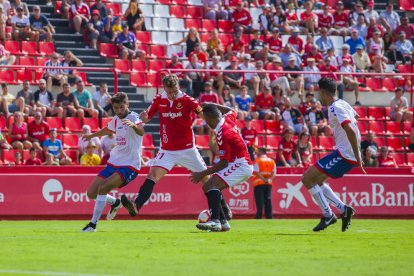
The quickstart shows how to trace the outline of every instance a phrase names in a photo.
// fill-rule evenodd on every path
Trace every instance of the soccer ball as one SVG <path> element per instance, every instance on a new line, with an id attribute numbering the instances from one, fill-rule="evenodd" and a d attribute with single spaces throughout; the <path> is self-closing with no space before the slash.
<path id="1" fill-rule="evenodd" d="M 206 209 L 206 210 L 201 211 L 198 216 L 198 222 L 200 223 L 204 223 L 209 221 L 211 216 L 210 211 Z"/>

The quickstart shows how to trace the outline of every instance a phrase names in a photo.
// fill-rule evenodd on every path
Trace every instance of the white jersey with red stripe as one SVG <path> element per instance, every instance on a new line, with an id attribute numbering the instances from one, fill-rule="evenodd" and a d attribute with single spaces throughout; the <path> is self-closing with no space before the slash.
<path id="1" fill-rule="evenodd" d="M 356 135 L 357 139 L 357 144 L 359 148 L 361 137 L 360 132 L 357 126 L 357 122 L 356 117 L 357 113 L 348 103 L 341 99 L 337 99 L 330 105 L 328 111 L 328 116 L 331 129 L 332 128 L 335 141 L 335 145 L 334 148 L 338 150 L 340 154 L 340 156 L 347 160 L 352 162 L 356 162 L 356 158 L 353 151 L 345 131 L 342 127 L 346 124 L 349 123 Z"/>
<path id="2" fill-rule="evenodd" d="M 123 124 L 121 120 L 118 116 L 114 116 L 112 120 L 108 123 L 107 128 L 114 133 L 116 141 L 116 146 L 112 149 L 110 153 L 110 157 L 108 163 L 116 167 L 128 167 L 136 171 L 140 169 L 141 165 L 142 147 L 142 136 L 136 134 L 132 128 L 127 126 Z M 137 125 L 142 124 L 140 117 L 137 113 L 133 112 L 129 112 L 127 116 L 123 119 L 127 119 Z"/>

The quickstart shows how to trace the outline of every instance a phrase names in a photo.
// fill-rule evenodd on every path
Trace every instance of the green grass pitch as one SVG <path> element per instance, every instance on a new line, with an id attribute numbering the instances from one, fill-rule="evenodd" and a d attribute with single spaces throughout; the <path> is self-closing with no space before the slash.
<path id="1" fill-rule="evenodd" d="M 323 232 L 313 234 L 311 230 L 318 220 L 275 219 L 271 220 L 231 220 L 232 230 L 227 233 L 210 233 L 198 231 L 195 227 L 196 220 L 129 220 L 101 221 L 98 225 L 98 233 L 80 233 L 79 231 L 87 221 L 0 221 L 0 275 L 205 275 L 399 275 L 414 275 L 414 220 L 371 220 L 355 219 L 350 229 L 343 234 L 340 230 L 340 221 Z"/>

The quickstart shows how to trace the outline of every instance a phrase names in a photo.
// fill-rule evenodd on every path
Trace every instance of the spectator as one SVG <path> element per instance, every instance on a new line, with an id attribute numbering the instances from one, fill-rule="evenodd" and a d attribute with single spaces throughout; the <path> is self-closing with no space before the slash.
<path id="1" fill-rule="evenodd" d="M 256 95 L 259 93 L 259 89 L 260 79 L 258 75 L 254 73 L 243 73 L 244 77 L 245 84 L 250 88 L 254 89 L 253 90 L 254 95 Z M 256 67 L 251 63 L 250 62 L 251 57 L 249 54 L 245 54 L 244 56 L 243 54 L 243 61 L 244 62 L 239 65 L 239 69 L 243 71 L 252 71 L 256 70 Z"/>
<path id="2" fill-rule="evenodd" d="M 249 49 L 249 54 L 256 60 L 267 60 L 268 51 L 268 47 L 269 46 L 265 45 L 264 41 L 260 39 L 260 31 L 255 29 L 253 38 L 250 42 Z"/>
<path id="3" fill-rule="evenodd" d="M 23 158 L 22 160 L 22 155 L 20 151 L 16 151 L 14 155 L 15 160 L 14 162 L 10 162 L 9 165 L 15 166 L 16 165 L 24 165 Z"/>
<path id="4" fill-rule="evenodd" d="M 353 54 L 352 57 L 353 62 L 356 68 L 356 72 L 367 72 L 372 66 L 370 59 L 366 52 L 362 49 L 365 48 L 361 45 L 358 45 L 356 48 L 356 53 Z"/>
<path id="5" fill-rule="evenodd" d="M 398 39 L 395 43 L 396 50 L 401 53 L 405 61 L 406 62 L 410 62 L 412 61 L 412 57 L 414 53 L 414 48 L 412 42 L 406 39 L 406 33 L 403 31 L 402 30 L 399 34 L 399 38 Z"/>
<path id="6" fill-rule="evenodd" d="M 298 91 L 298 98 L 302 100 L 304 93 L 304 82 L 303 77 L 301 74 L 293 73 L 287 73 L 286 77 L 289 81 L 291 89 L 294 90 L 294 89 Z M 289 59 L 288 65 L 283 69 L 286 71 L 301 71 L 303 70 L 296 65 L 295 66 L 296 58 L 292 55 Z"/>
<path id="7" fill-rule="evenodd" d="M 327 54 L 327 50 L 330 49 L 334 48 L 334 45 L 332 40 L 328 35 L 328 29 L 324 27 L 323 26 L 320 30 L 321 37 L 317 39 L 315 43 L 319 50 L 322 55 L 326 55 Z"/>
<path id="8" fill-rule="evenodd" d="M 316 34 L 315 28 L 316 24 L 316 16 L 313 12 L 313 5 L 312 1 L 308 1 L 304 3 L 305 11 L 301 13 L 300 17 L 300 21 L 299 25 L 303 27 L 303 30 L 306 35 L 309 31 L 310 32 L 314 35 Z"/>
<path id="9" fill-rule="evenodd" d="M 271 25 L 272 15 L 272 7 L 268 4 L 266 4 L 262 6 L 262 13 L 259 15 L 258 20 L 259 26 L 259 30 L 263 35 L 267 35 L 268 31 L 271 31 L 272 29 Z M 279 28 L 274 28 L 277 29 Z"/>
<path id="10" fill-rule="evenodd" d="M 233 24 L 234 29 L 237 30 L 241 28 L 243 32 L 248 33 L 250 33 L 252 26 L 252 18 L 248 10 L 244 8 L 244 2 L 239 0 L 239 2 L 237 2 L 236 8 L 233 12 L 232 16 Z"/>
<path id="11" fill-rule="evenodd" d="M 62 0 L 61 6 L 60 8 L 60 12 L 61 14 L 63 19 L 70 19 L 71 1 L 69 0 Z M 46 4 L 50 3 L 52 6 L 52 2 L 49 0 L 50 1 Z"/>
<path id="12" fill-rule="evenodd" d="M 367 50 L 368 54 L 372 54 L 374 51 L 375 46 L 377 51 L 379 49 L 380 54 L 384 54 L 384 43 L 382 39 L 381 38 L 381 32 L 378 30 L 377 30 L 373 33 L 373 37 L 372 37 L 368 40 L 367 41 Z"/>
<path id="13" fill-rule="evenodd" d="M 311 134 L 315 136 L 323 134 L 327 136 L 331 135 L 332 133 L 331 129 L 328 123 L 328 118 L 327 118 L 322 110 L 322 106 L 320 102 L 313 98 L 311 108 L 306 111 L 305 116 L 306 122 Z"/>
<path id="14" fill-rule="evenodd" d="M 108 117 L 108 111 L 112 110 L 112 105 L 110 101 L 111 97 L 109 93 L 108 92 L 108 86 L 106 83 L 102 82 L 100 85 L 99 90 L 94 92 L 93 96 L 92 96 L 95 109 L 97 109 L 99 113 L 99 117 Z"/>
<path id="15" fill-rule="evenodd" d="M 93 15 L 93 11 L 96 10 L 98 11 L 101 18 L 105 18 L 107 14 L 107 10 L 104 4 L 103 5 L 101 0 L 95 0 L 95 3 L 91 6 L 90 7 L 90 11 Z"/>
<path id="16" fill-rule="evenodd" d="M 244 118 L 245 126 L 241 131 L 241 135 L 243 139 L 246 144 L 251 160 L 253 161 L 255 160 L 255 156 L 254 151 L 255 151 L 256 143 L 257 132 L 253 127 L 252 129 L 251 122 L 252 118 L 251 116 L 247 116 Z"/>
<path id="17" fill-rule="evenodd" d="M 318 68 L 315 63 L 315 59 L 313 58 L 307 58 L 307 65 L 304 69 L 304 72 L 312 72 L 315 74 L 304 74 L 304 86 L 305 90 L 307 90 L 311 93 L 313 93 L 317 88 L 318 90 L 318 82 L 322 76 L 318 73 L 320 72 Z"/>
<path id="18" fill-rule="evenodd" d="M 226 85 L 225 87 L 224 85 L 223 92 L 221 98 L 221 100 L 222 104 L 226 106 L 231 108 L 236 109 L 236 104 L 235 97 L 231 92 L 230 86 Z"/>
<path id="19" fill-rule="evenodd" d="M 57 97 L 56 106 L 59 107 L 63 109 L 63 117 L 73 117 L 77 116 L 79 117 L 83 115 L 82 111 L 76 109 L 75 106 L 75 95 L 70 92 L 70 88 L 68 83 L 64 83 L 62 86 L 63 91 L 57 95 Z"/>
<path id="20" fill-rule="evenodd" d="M 372 153 L 372 156 L 375 157 L 378 155 L 379 149 L 379 148 L 378 144 L 374 141 L 374 135 L 372 132 L 368 132 L 365 139 L 361 143 L 361 148 L 363 156 L 366 156 L 366 153 L 368 149 L 370 149 Z"/>
<path id="21" fill-rule="evenodd" d="M 18 111 L 23 112 L 24 108 L 24 99 L 20 98 L 15 99 L 17 98 L 13 95 L 8 92 L 8 87 L 6 83 L 2 83 L 1 85 L 2 89 L 2 93 L 1 97 L 2 101 L 2 106 L 5 111 L 4 113 L 8 116 L 10 115 L 7 113 L 14 113 Z"/>
<path id="22" fill-rule="evenodd" d="M 402 88 L 398 88 L 395 90 L 395 94 L 392 98 L 390 102 L 390 119 L 394 121 L 399 122 L 407 121 L 412 122 L 413 120 L 413 113 L 409 110 L 409 106 L 407 98 L 403 96 L 403 90 Z"/>
<path id="23" fill-rule="evenodd" d="M 55 128 L 51 128 L 50 131 L 49 139 L 45 140 L 43 144 L 43 148 L 45 156 L 47 157 L 47 154 L 51 154 L 53 157 L 54 161 L 58 162 L 61 165 L 69 165 L 73 162 L 72 161 L 66 154 L 63 150 L 62 144 L 60 140 L 58 139 L 57 138 L 57 131 Z"/>
<path id="24" fill-rule="evenodd" d="M 299 34 L 300 32 L 298 27 L 296 27 L 292 29 L 292 35 L 288 38 L 288 42 L 291 46 L 291 50 L 297 54 L 301 56 L 304 52 L 303 44 L 304 44 L 303 40 L 299 37 Z"/>
<path id="25" fill-rule="evenodd" d="M 11 12 L 12 14 L 11 6 L 10 2 L 7 0 L 0 0 L 0 4 L 3 8 L 4 10 L 4 14 L 8 16 Z"/>
<path id="26" fill-rule="evenodd" d="M 122 32 L 118 34 L 117 38 L 116 39 L 116 44 L 118 45 L 120 58 L 125 59 L 132 58 L 136 58 L 145 59 L 145 52 L 140 50 L 136 49 L 136 43 L 137 43 L 135 34 L 129 31 L 129 28 L 127 24 L 123 24 L 122 27 Z"/>
<path id="27" fill-rule="evenodd" d="M 212 103 L 219 104 L 220 102 L 219 97 L 216 92 L 213 91 L 212 87 L 212 83 L 207 81 L 207 82 L 204 83 L 204 92 L 200 94 L 199 101 L 200 104 L 205 103 Z"/>
<path id="28" fill-rule="evenodd" d="M 256 214 L 255 219 L 262 219 L 263 207 L 266 219 L 272 219 L 272 182 L 276 174 L 276 165 L 274 160 L 270 158 L 266 155 L 266 148 L 258 148 L 257 151 L 258 158 L 254 161 L 253 177 L 254 193 L 256 205 Z"/>
<path id="29" fill-rule="evenodd" d="M 319 50 L 318 46 L 313 44 L 310 46 L 310 50 L 303 58 L 304 62 L 304 66 L 307 66 L 307 59 L 309 58 L 313 58 L 316 64 L 319 64 L 323 62 L 323 57 Z M 331 49 L 330 47 L 329 49 Z"/>
<path id="30" fill-rule="evenodd" d="M 386 8 L 385 10 L 380 13 L 380 23 L 386 28 L 387 32 L 391 32 L 390 33 L 394 32 L 396 28 L 400 25 L 400 19 L 398 14 L 394 11 L 393 10 L 393 5 L 391 1 L 387 3 Z"/>
<path id="31" fill-rule="evenodd" d="M 46 153 L 45 156 L 45 163 L 44 161 L 43 165 L 48 166 L 60 166 L 59 161 L 55 161 L 57 160 L 55 159 L 53 154 L 49 153 Z"/>
<path id="32" fill-rule="evenodd" d="M 223 78 L 223 72 L 219 72 L 223 69 L 221 68 L 219 63 L 220 57 L 218 56 L 213 56 L 212 59 L 212 64 L 207 68 L 210 70 L 220 70 L 217 72 L 207 72 L 206 75 L 206 80 L 212 82 L 214 89 L 218 89 L 218 93 L 221 98 L 222 95 L 224 83 Z"/>
<path id="33" fill-rule="evenodd" d="M 114 42 L 117 36 L 121 31 L 122 33 L 122 23 L 121 21 L 122 17 L 120 16 L 117 17 L 113 15 L 113 11 L 112 8 L 108 8 L 110 9 L 107 9 L 106 14 L 104 17 L 101 16 L 102 21 L 105 27 L 105 35 L 111 38 L 111 41 Z"/>
<path id="34" fill-rule="evenodd" d="M 356 51 L 357 46 L 361 45 L 365 50 L 366 46 L 364 39 L 359 36 L 359 33 L 357 29 L 353 28 L 351 32 L 351 37 L 347 40 L 344 42 L 350 46 L 350 54 L 353 55 Z"/>
<path id="35" fill-rule="evenodd" d="M 239 90 L 239 94 L 235 96 L 235 101 L 237 105 L 238 115 L 237 114 L 238 119 L 243 120 L 248 116 L 250 115 L 250 107 L 252 100 L 250 96 L 249 94 L 248 96 L 248 87 L 243 85 L 244 86 L 241 86 Z"/>
<path id="36" fill-rule="evenodd" d="M 399 62 L 405 63 L 405 59 L 404 58 L 400 52 L 396 50 L 395 44 L 394 44 L 392 35 L 389 33 L 385 33 L 382 39 L 384 44 L 384 56 L 386 56 L 391 64 L 395 64 L 397 60 L 398 61 L 401 61 Z"/>
<path id="37" fill-rule="evenodd" d="M 86 26 L 90 19 L 90 11 L 88 5 L 81 0 L 74 0 L 73 4 L 71 5 L 70 12 L 70 19 L 74 28 L 75 28 L 76 35 L 81 35 L 81 28 Z"/>
<path id="38" fill-rule="evenodd" d="M 78 58 L 69 50 L 68 50 L 64 52 L 64 59 L 62 62 L 62 66 L 65 67 L 81 67 L 83 66 L 83 62 Z M 80 77 L 76 75 L 76 70 L 64 69 L 63 70 L 63 74 L 66 75 L 68 83 L 71 84 L 75 84 L 77 80 L 78 80 L 82 79 Z"/>
<path id="39" fill-rule="evenodd" d="M 5 40 L 3 41 L 10 40 L 11 40 L 11 33 L 7 32 L 6 31 L 6 26 L 8 19 L 7 13 L 4 12 L 4 9 L 2 5 L 0 5 L 0 39 Z"/>
<path id="40" fill-rule="evenodd" d="M 380 38 L 384 36 L 385 34 L 385 30 L 381 25 L 377 23 L 376 19 L 372 18 L 370 19 L 369 20 L 369 24 L 367 27 L 367 35 L 366 39 L 368 40 L 372 38 L 373 37 L 375 32 L 379 31 L 380 33 Z"/>
<path id="41" fill-rule="evenodd" d="M 101 142 L 99 138 L 97 137 L 93 137 L 90 141 L 95 145 L 94 152 L 96 154 L 99 156 L 103 155 L 102 154 Z M 87 153 L 87 147 L 89 142 L 84 140 L 85 139 L 80 138 L 78 141 L 78 145 L 79 151 L 80 156 L 81 156 L 86 153 Z M 91 128 L 89 125 L 83 125 L 82 128 L 82 136 L 91 134 L 92 133 Z"/>
<path id="42" fill-rule="evenodd" d="M 377 11 L 374 9 L 374 5 L 375 5 L 374 1 L 369 1 L 367 4 L 367 8 L 364 12 L 365 17 L 368 22 L 373 18 L 376 22 L 379 18 L 379 15 Z"/>
<path id="43" fill-rule="evenodd" d="M 367 35 L 367 31 L 368 29 L 365 22 L 365 18 L 363 14 L 359 14 L 357 18 L 356 23 L 351 26 L 351 30 L 356 29 L 358 32 L 358 36 L 364 39 L 366 39 Z"/>
<path id="44" fill-rule="evenodd" d="M 287 67 L 289 63 L 289 58 L 294 57 L 295 59 L 295 66 L 301 66 L 302 61 L 300 56 L 295 52 L 294 51 L 292 46 L 288 43 L 284 45 L 284 46 L 281 53 L 280 52 L 279 56 L 281 59 L 282 64 L 283 68 Z"/>
<path id="45" fill-rule="evenodd" d="M 212 20 L 229 20 L 229 12 L 221 5 L 221 1 L 219 0 L 203 0 L 204 14 L 204 18 Z"/>
<path id="46" fill-rule="evenodd" d="M 42 113 L 42 117 L 51 116 L 56 116 L 60 118 L 62 118 L 63 113 L 63 109 L 60 107 L 56 107 L 56 102 L 53 97 L 52 93 L 47 90 L 46 87 L 46 82 L 43 78 L 39 80 L 39 86 L 38 84 L 39 89 L 34 93 L 34 97 L 35 103 L 38 108 L 38 110 Z"/>
<path id="47" fill-rule="evenodd" d="M 94 152 L 96 148 L 96 145 L 91 141 L 87 143 L 86 149 L 86 153 L 83 154 L 80 159 L 80 164 L 86 166 L 95 166 L 100 165 L 101 161 L 101 158 L 96 154 Z"/>
<path id="48" fill-rule="evenodd" d="M 192 56 L 195 55 L 197 56 L 198 61 L 202 66 L 203 70 L 204 68 L 205 70 L 208 59 L 208 58 L 207 54 L 202 51 L 202 48 L 200 43 L 196 43 L 194 46 L 194 51 L 190 53 L 189 58 L 188 58 L 191 63 Z"/>
<path id="49" fill-rule="evenodd" d="M 380 153 L 378 157 L 378 161 L 379 167 L 398 168 L 398 166 L 393 156 L 389 154 L 388 148 L 386 146 L 382 146 L 380 149 Z"/>
<path id="50" fill-rule="evenodd" d="M 7 1 L 9 6 L 9 12 L 13 14 L 16 14 L 17 8 L 19 6 L 23 8 L 23 13 L 25 16 L 29 16 L 30 14 L 29 12 L 28 5 L 20 0 L 14 0 L 14 3 L 9 3 L 11 2 Z M 3 6 L 4 4 L 5 0 L 4 2 L 3 0 Z"/>
<path id="51" fill-rule="evenodd" d="M 334 20 L 332 15 L 329 10 L 330 8 L 328 4 L 324 4 L 322 8 L 323 12 L 317 14 L 318 18 L 318 29 L 319 27 L 321 34 L 322 32 L 322 28 L 324 28 L 328 34 L 335 30 L 333 28 L 334 24 Z M 319 45 L 318 46 L 319 48 L 323 48 Z"/>
<path id="52" fill-rule="evenodd" d="M 299 134 L 299 135 L 296 146 L 298 151 L 300 160 L 302 163 L 304 168 L 308 168 L 313 162 L 312 163 L 313 151 L 313 146 L 311 142 L 310 141 L 310 135 L 308 131 L 304 131 Z"/>
<path id="53" fill-rule="evenodd" d="M 244 42 L 241 41 L 241 33 L 234 33 L 233 36 L 233 40 L 227 45 L 226 50 L 226 56 L 230 61 L 233 56 L 241 58 L 243 56 L 245 48 Z"/>
<path id="54" fill-rule="evenodd" d="M 92 16 L 91 19 L 87 25 L 88 33 L 88 40 L 90 44 L 90 48 L 95 49 L 97 48 L 97 43 L 98 41 L 102 43 L 107 43 L 110 41 L 110 37 L 105 36 L 105 26 L 101 20 L 99 11 L 96 9 L 92 12 Z"/>
<path id="55" fill-rule="evenodd" d="M 146 31 L 145 22 L 142 11 L 139 7 L 138 0 L 130 0 L 130 3 L 123 16 L 127 21 L 130 30 L 137 31 Z"/>
<path id="56" fill-rule="evenodd" d="M 369 55 L 372 66 L 373 71 L 377 73 L 382 73 L 384 72 L 386 68 L 386 64 L 388 60 L 387 58 L 382 55 L 381 50 L 377 45 L 374 45 L 372 48 L 372 53 Z"/>
<path id="57" fill-rule="evenodd" d="M 352 56 L 349 52 L 350 46 L 346 44 L 343 44 L 341 54 L 337 59 L 338 61 L 338 67 L 342 66 L 342 61 L 345 57 L 346 58 L 350 59 L 350 64 L 353 65 L 353 60 Z"/>
<path id="58" fill-rule="evenodd" d="M 330 33 L 333 35 L 340 35 L 344 37 L 348 35 L 349 35 L 348 27 L 349 29 L 349 27 L 347 15 L 344 10 L 344 6 L 342 1 L 338 1 L 336 5 L 336 10 L 333 14 L 334 26 L 334 30 Z"/>
<path id="59" fill-rule="evenodd" d="M 202 89 L 203 83 L 204 75 L 202 72 L 192 71 L 188 71 L 185 76 L 187 81 L 190 83 L 189 88 L 191 84 L 191 90 L 186 93 L 197 99 Z M 202 65 L 198 62 L 198 59 L 197 55 L 193 55 L 190 62 L 186 67 L 186 69 L 197 70 L 198 70 L 202 69 Z"/>
<path id="60" fill-rule="evenodd" d="M 33 13 L 29 18 L 30 23 L 31 31 L 34 32 L 35 37 L 35 41 L 52 41 L 53 35 L 55 34 L 55 30 L 53 26 L 45 16 L 41 14 L 41 11 L 40 6 L 36 5 L 33 8 Z"/>
<path id="61" fill-rule="evenodd" d="M 62 69 L 58 68 L 63 66 L 61 61 L 59 61 L 59 57 L 57 53 L 55 53 L 57 52 L 53 53 L 51 59 L 46 62 L 45 65 L 47 67 L 52 67 L 50 68 L 45 68 L 43 75 L 43 79 L 46 80 L 48 90 L 51 91 L 53 85 L 57 85 L 62 86 L 64 82 L 65 83 L 67 82 L 67 78 L 64 73 Z"/>
<path id="62" fill-rule="evenodd" d="M 397 34 L 399 34 L 403 31 L 406 35 L 406 39 L 410 40 L 411 41 L 414 37 L 414 25 L 410 23 L 409 24 L 409 19 L 406 13 L 401 18 L 401 25 L 400 25 L 395 29 L 394 33 L 396 40 L 397 38 Z"/>
<path id="63" fill-rule="evenodd" d="M 0 65 L 12 65 L 14 64 L 16 60 L 16 56 L 12 55 L 6 50 L 2 44 L 0 44 Z"/>
<path id="64" fill-rule="evenodd" d="M 303 116 L 297 108 L 292 106 L 290 101 L 288 98 L 284 103 L 284 108 L 281 114 L 282 121 L 282 125 L 283 125 L 285 129 L 291 129 L 295 134 L 299 134 L 300 133 L 307 128 L 304 124 L 305 120 Z"/>
<path id="65" fill-rule="evenodd" d="M 23 83 L 23 89 L 19 91 L 18 92 L 16 98 L 19 99 L 21 98 L 23 102 L 24 107 L 23 110 L 24 114 L 29 115 L 31 115 L 35 109 L 36 110 L 37 110 L 35 106 L 34 95 L 34 94 L 30 89 L 29 81 L 28 80 L 24 80 Z"/>
<path id="66" fill-rule="evenodd" d="M 310 53 L 310 49 L 312 45 L 313 47 L 315 43 L 314 41 L 314 38 L 312 34 L 307 34 L 306 37 L 304 48 L 304 54 L 306 55 Z"/>
<path id="67" fill-rule="evenodd" d="M 284 129 L 282 139 L 280 143 L 279 142 L 278 153 L 276 163 L 277 166 L 286 167 L 302 167 L 302 164 L 300 160 L 301 160 L 297 149 L 296 143 L 292 140 L 294 133 L 293 129 L 289 127 Z M 294 154 L 296 159 L 292 158 L 293 153 Z"/>
<path id="68" fill-rule="evenodd" d="M 257 60 L 255 64 L 255 69 L 257 72 L 253 75 L 259 79 L 259 86 L 265 83 L 270 83 L 270 79 L 268 74 L 266 70 L 264 69 L 263 62 L 262 60 Z"/>
<path id="69" fill-rule="evenodd" d="M 313 93 L 307 92 L 305 96 L 305 101 L 301 102 L 301 103 L 298 108 L 301 113 L 302 114 L 306 114 L 308 110 L 312 107 L 314 101 L 313 100 L 315 99 L 315 95 Z"/>
<path id="70" fill-rule="evenodd" d="M 272 95 L 274 100 L 275 106 L 273 110 L 275 111 L 276 115 L 276 120 L 280 120 L 281 110 L 284 106 L 285 102 L 289 99 L 284 95 L 283 91 L 279 85 L 275 85 L 272 89 Z"/>
<path id="71" fill-rule="evenodd" d="M 234 73 L 224 72 L 223 75 L 224 83 L 237 88 L 240 88 L 242 84 L 243 77 L 242 73 Z M 225 68 L 225 70 L 240 70 L 238 66 L 237 68 L 237 58 L 234 56 L 233 55 L 230 59 L 230 65 Z"/>
<path id="72" fill-rule="evenodd" d="M 282 44 L 282 40 L 280 36 L 279 29 L 277 28 L 273 28 L 272 31 L 272 35 L 271 37 L 267 39 L 268 51 L 270 54 L 274 55 L 279 54 L 282 48 L 283 42 Z"/>
<path id="73" fill-rule="evenodd" d="M 363 157 L 364 167 L 378 167 L 378 162 L 377 153 L 379 152 L 371 147 L 368 147 L 366 151 L 364 156 Z"/>
<path id="74" fill-rule="evenodd" d="M 271 89 L 270 85 L 266 83 L 263 87 L 262 89 L 262 93 L 260 93 L 256 95 L 255 103 L 256 111 L 257 109 L 259 115 L 259 119 L 270 120 L 275 120 L 276 116 L 275 112 L 272 111 L 272 110 L 274 106 L 274 102 L 273 97 L 271 93 Z"/>
<path id="75" fill-rule="evenodd" d="M 95 109 L 93 105 L 92 98 L 88 90 L 85 89 L 84 84 L 82 80 L 79 80 L 76 85 L 76 90 L 71 93 L 75 96 L 75 107 L 78 111 L 77 110 L 78 116 L 79 118 L 83 119 L 85 115 L 89 114 L 88 115 L 94 118 L 98 118 L 99 112 L 98 114 L 98 110 Z"/>
<path id="76" fill-rule="evenodd" d="M 221 40 L 218 36 L 218 31 L 219 30 L 215 29 L 211 32 L 211 37 L 208 39 L 207 44 L 207 53 L 208 53 L 210 57 L 218 56 L 221 57 L 222 60 L 224 60 L 224 49 Z"/>
<path id="77" fill-rule="evenodd" d="M 189 30 L 188 34 L 183 39 L 178 42 L 177 42 L 170 45 L 179 45 L 185 42 L 186 44 L 186 51 L 185 53 L 186 57 L 189 57 L 190 53 L 194 51 L 195 45 L 197 43 L 201 43 L 201 40 L 198 32 L 196 28 L 192 27 Z"/>
<path id="78" fill-rule="evenodd" d="M 114 133 L 110 132 L 109 134 L 102 137 L 101 142 L 102 149 L 103 153 L 103 155 L 105 155 L 109 154 L 112 149 L 117 145 L 116 140 Z"/>
<path id="79" fill-rule="evenodd" d="M 29 152 L 30 156 L 25 162 L 25 165 L 42 165 L 41 161 L 37 156 L 36 148 L 35 147 L 31 147 Z"/>
<path id="80" fill-rule="evenodd" d="M 348 21 L 350 26 L 357 24 L 358 18 L 361 14 L 362 15 L 365 22 L 365 17 L 362 4 L 361 2 L 356 2 L 355 1 L 353 9 L 354 8 L 350 13 L 349 11 L 348 17 Z"/>
<path id="81" fill-rule="evenodd" d="M 32 148 L 33 147 L 37 150 L 42 150 L 43 142 L 46 140 L 50 133 L 50 129 L 48 123 L 43 120 L 41 112 L 37 111 L 34 115 L 34 120 L 28 124 L 28 138 L 32 144 Z"/>
<path id="82" fill-rule="evenodd" d="M 340 69 L 340 72 L 348 74 L 340 75 L 340 79 L 341 81 L 345 86 L 347 88 L 354 90 L 355 94 L 355 105 L 360 105 L 360 103 L 358 99 L 359 97 L 359 83 L 355 76 L 353 75 L 354 71 L 353 67 L 350 63 L 350 59 L 347 58 L 343 59 L 343 63 Z"/>
<path id="83" fill-rule="evenodd" d="M 0 150 L 11 150 L 13 148 L 8 142 L 5 136 L 2 133 L 0 128 Z"/>
<path id="84" fill-rule="evenodd" d="M 29 17 L 24 15 L 23 12 L 23 8 L 19 5 L 16 9 L 17 13 L 13 16 L 11 21 L 12 25 L 13 39 L 16 40 L 24 40 L 29 39 L 32 41 L 36 40 L 35 39 L 35 33 L 30 30 L 30 24 Z"/>
<path id="85" fill-rule="evenodd" d="M 283 73 L 269 73 L 269 78 L 271 82 L 271 87 L 279 86 L 282 90 L 284 92 L 290 97 L 293 94 L 290 87 L 288 79 Z M 271 64 L 268 65 L 266 69 L 270 71 L 282 71 L 284 70 L 282 66 L 281 65 L 281 58 L 278 56 L 274 56 Z"/>
<path id="86" fill-rule="evenodd" d="M 282 9 L 281 5 L 277 4 L 275 8 L 277 9 L 271 18 L 271 27 L 273 28 L 277 28 L 283 32 L 288 33 L 290 32 L 290 29 L 288 24 L 286 24 L 286 16 Z"/>
<path id="87" fill-rule="evenodd" d="M 285 11 L 286 21 L 286 25 L 290 27 L 298 27 L 300 22 L 295 9 L 294 10 L 295 5 L 292 3 L 288 3 L 286 13 Z"/>
<path id="88" fill-rule="evenodd" d="M 11 140 L 11 144 L 13 148 L 18 150 L 29 149 L 32 147 L 32 144 L 28 138 L 28 130 L 27 125 L 24 121 L 24 117 L 22 112 L 15 112 L 14 115 L 14 120 L 13 124 L 9 127 L 8 132 L 8 136 L 9 136 Z"/>

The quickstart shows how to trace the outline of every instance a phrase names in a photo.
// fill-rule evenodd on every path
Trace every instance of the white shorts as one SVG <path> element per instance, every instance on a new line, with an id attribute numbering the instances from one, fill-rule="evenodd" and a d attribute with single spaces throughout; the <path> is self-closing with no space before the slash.
<path id="1" fill-rule="evenodd" d="M 193 172 L 198 172 L 203 171 L 207 169 L 207 167 L 203 159 L 196 148 L 190 148 L 190 149 L 171 151 L 161 149 L 156 156 L 152 167 L 160 167 L 170 171 L 174 166 L 179 165 L 184 167 Z"/>
<path id="2" fill-rule="evenodd" d="M 230 162 L 226 168 L 214 174 L 218 177 L 224 182 L 227 186 L 232 187 L 243 182 L 247 180 L 252 176 L 253 172 L 253 165 L 248 164 L 248 162 L 243 158 L 239 158 L 241 159 L 237 159 L 233 162 Z"/>

